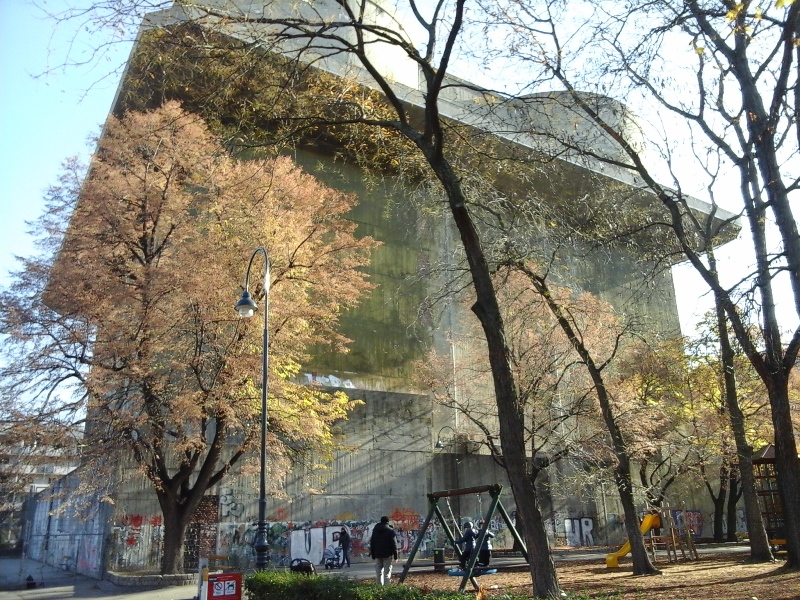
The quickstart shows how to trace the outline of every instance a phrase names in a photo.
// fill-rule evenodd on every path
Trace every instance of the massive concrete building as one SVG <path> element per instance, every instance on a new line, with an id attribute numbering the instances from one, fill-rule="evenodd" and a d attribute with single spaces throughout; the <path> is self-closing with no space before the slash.
<path id="1" fill-rule="evenodd" d="M 374 254 L 369 276 L 377 286 L 368 300 L 342 320 L 343 333 L 353 340 L 349 354 L 318 353 L 302 372 L 306 382 L 345 389 L 349 395 L 364 401 L 341 426 L 345 448 L 334 459 L 326 476 L 298 471 L 284 481 L 268 505 L 274 561 L 305 556 L 318 563 L 342 523 L 352 530 L 355 557 L 368 553 L 363 543 L 376 519 L 387 513 L 400 529 L 404 551 L 408 551 L 427 509 L 426 492 L 506 482 L 503 472 L 453 411 L 436 405 L 428 391 L 415 384 L 415 367 L 435 352 L 450 359 L 455 372 L 463 361 L 475 361 L 475 348 L 460 341 L 473 316 L 456 300 L 432 304 L 429 299 L 446 287 L 445 275 L 459 269 L 462 254 L 447 214 L 438 208 L 433 188 L 411 189 L 390 173 L 383 177 L 367 174 L 331 138 L 301 141 L 292 151 L 296 160 L 330 185 L 359 195 L 359 204 L 352 215 L 363 235 L 370 234 L 384 243 Z M 261 41 L 262 57 L 300 57 L 318 73 L 372 89 L 376 83 L 353 56 L 322 43 L 310 51 L 304 41 L 271 43 L 264 37 L 269 27 L 257 24 L 258 16 L 274 17 L 289 9 L 314 18 L 337 15 L 341 9 L 333 0 L 296 3 L 206 0 L 213 14 L 181 3 L 148 17 L 120 88 L 115 110 L 153 106 L 172 96 L 199 107 L 189 68 L 182 72 L 172 67 L 190 59 L 191 41 L 155 66 L 144 59 L 161 31 L 178 37 L 181 23 L 200 23 L 200 28 L 250 43 Z M 79 520 L 61 515 L 55 524 L 51 505 L 41 502 L 33 519 L 28 555 L 62 565 L 65 556 L 78 571 L 98 576 L 105 569 L 146 568 L 158 565 L 162 520 L 149 484 L 130 469 L 121 474 L 113 502 Z M 566 137 L 592 147 L 597 155 L 614 157 L 617 149 L 608 137 L 576 112 L 567 96 L 552 92 L 511 100 L 452 77 L 441 94 L 440 111 L 454 124 L 490 136 L 493 143 L 511 153 L 546 156 Z M 669 269 L 651 277 L 648 294 L 639 287 L 641 262 L 620 247 L 598 253 L 576 246 L 571 255 L 559 256 L 560 284 L 591 292 L 609 303 L 644 316 L 650 328 L 664 332 L 678 331 L 674 290 Z M 619 209 L 622 199 L 650 202 L 633 175 L 591 156 L 561 152 L 558 158 L 532 163 L 522 178 L 510 178 L 505 193 L 532 193 L 554 206 L 553 214 L 579 213 L 587 197 L 607 204 L 609 214 Z M 250 565 L 258 489 L 252 477 L 230 476 L 207 497 L 188 536 L 189 567 L 202 554 L 228 554 L 237 565 Z M 616 496 L 606 486 L 561 488 L 553 476 L 545 509 L 554 541 L 581 545 L 619 542 L 623 532 Z M 369 50 L 411 112 L 423 105 L 419 68 L 397 48 L 376 41 Z M 602 112 L 633 132 L 636 122 L 625 107 L 608 98 L 587 97 Z M 454 517 L 480 518 L 489 499 L 474 495 L 452 501 Z M 366 18 L 396 30 L 403 26 L 395 14 L 374 4 Z M 538 230 L 525 232 L 532 247 L 547 248 L 547 223 Z M 501 529 L 497 533 L 497 546 L 512 545 Z M 513 499 L 506 493 L 503 503 L 513 512 Z M 216 117 L 223 125 L 226 117 L 215 104 Z M 430 196 L 419 200 L 420 189 Z M 55 526 L 63 534 L 52 537 Z"/>

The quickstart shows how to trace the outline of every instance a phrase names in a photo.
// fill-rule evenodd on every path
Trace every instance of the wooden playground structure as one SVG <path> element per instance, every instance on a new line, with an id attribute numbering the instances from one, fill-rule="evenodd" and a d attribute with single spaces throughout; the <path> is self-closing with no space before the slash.
<path id="1" fill-rule="evenodd" d="M 694 533 L 691 528 L 684 524 L 679 525 L 674 522 L 672 510 L 668 506 L 658 509 L 653 509 L 643 519 L 640 528 L 644 540 L 645 546 L 654 562 L 658 562 L 661 557 L 659 553 L 666 553 L 666 560 L 671 563 L 681 560 L 697 560 L 699 556 L 694 541 Z M 606 555 L 606 564 L 608 568 L 619 568 L 619 559 L 630 553 L 630 542 L 628 541 L 617 551 Z"/>
<path id="2" fill-rule="evenodd" d="M 773 445 L 769 444 L 753 456 L 753 463 L 757 495 L 765 528 L 770 544 L 774 547 L 786 546 L 786 539 L 783 506 L 778 487 L 775 463 L 775 450 Z"/>

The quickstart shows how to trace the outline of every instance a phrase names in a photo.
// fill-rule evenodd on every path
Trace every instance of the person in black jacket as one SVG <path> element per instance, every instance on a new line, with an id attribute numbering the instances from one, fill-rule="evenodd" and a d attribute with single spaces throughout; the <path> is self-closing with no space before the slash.
<path id="1" fill-rule="evenodd" d="M 343 525 L 339 534 L 339 543 L 342 550 L 342 566 L 351 567 L 350 558 L 349 556 L 351 543 L 351 536 Z"/>
<path id="2" fill-rule="evenodd" d="M 461 570 L 465 570 L 467 562 L 474 549 L 475 541 L 478 536 L 478 532 L 474 530 L 472 522 L 466 522 L 464 525 L 464 529 L 460 538 L 454 540 L 456 544 L 464 544 L 464 548 L 461 553 L 460 564 Z"/>
<path id="3" fill-rule="evenodd" d="M 390 583 L 392 568 L 392 561 L 398 558 L 398 554 L 395 529 L 389 524 L 389 518 L 386 516 L 382 516 L 379 523 L 374 526 L 370 540 L 370 555 L 375 561 L 376 580 L 378 584 L 383 585 Z"/>

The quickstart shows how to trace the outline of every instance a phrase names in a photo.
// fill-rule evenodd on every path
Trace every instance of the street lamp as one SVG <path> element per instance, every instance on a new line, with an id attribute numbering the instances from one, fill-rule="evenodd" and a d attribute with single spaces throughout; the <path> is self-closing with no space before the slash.
<path id="1" fill-rule="evenodd" d="M 264 318 L 262 360 L 261 413 L 260 475 L 258 525 L 253 547 L 256 554 L 256 570 L 264 570 L 268 563 L 268 549 L 266 511 L 266 479 L 267 457 L 266 441 L 267 437 L 267 401 L 268 379 L 268 345 L 269 341 L 268 324 L 270 280 L 270 261 L 265 248 L 259 247 L 252 253 L 247 269 L 244 290 L 240 299 L 234 307 L 241 318 L 249 318 L 253 316 L 258 307 L 251 295 L 249 289 L 250 272 L 256 255 L 262 253 L 265 261 L 264 288 Z"/>
<path id="2" fill-rule="evenodd" d="M 456 431 L 450 426 L 446 425 L 440 429 L 437 435 L 437 440 L 435 444 L 435 450 L 442 450 L 445 446 L 441 439 L 441 433 L 446 429 L 450 429 L 453 433 L 455 437 Z"/>

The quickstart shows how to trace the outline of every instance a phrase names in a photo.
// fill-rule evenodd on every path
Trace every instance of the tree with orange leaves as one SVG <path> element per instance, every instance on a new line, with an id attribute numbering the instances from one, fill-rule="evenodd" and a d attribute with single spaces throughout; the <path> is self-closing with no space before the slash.
<path id="1" fill-rule="evenodd" d="M 345 218 L 355 199 L 325 187 L 286 158 L 239 161 L 230 156 L 199 118 L 182 110 L 176 102 L 156 110 L 109 119 L 85 182 L 74 163 L 59 186 L 50 189 L 46 211 L 36 228 L 43 240 L 43 256 L 24 261 L 11 286 L 2 292 L 3 365 L 0 377 L 4 397 L 16 399 L 5 415 L 20 424 L 56 423 L 58 428 L 82 420 L 92 455 L 85 455 L 83 469 L 97 485 L 106 478 L 99 475 L 129 456 L 151 483 L 163 513 L 165 529 L 162 573 L 182 572 L 184 533 L 205 492 L 243 464 L 260 430 L 261 318 L 241 321 L 233 309 L 251 251 L 260 245 L 268 249 L 272 264 L 270 326 L 269 450 L 271 475 L 280 476 L 292 463 L 330 454 L 335 442 L 330 426 L 354 405 L 346 396 L 300 385 L 296 379 L 312 345 L 345 352 L 347 340 L 336 331 L 338 316 L 370 288 L 362 270 L 375 243 L 371 238 L 355 238 L 355 224 Z M 251 288 L 257 302 L 265 291 Z"/>

